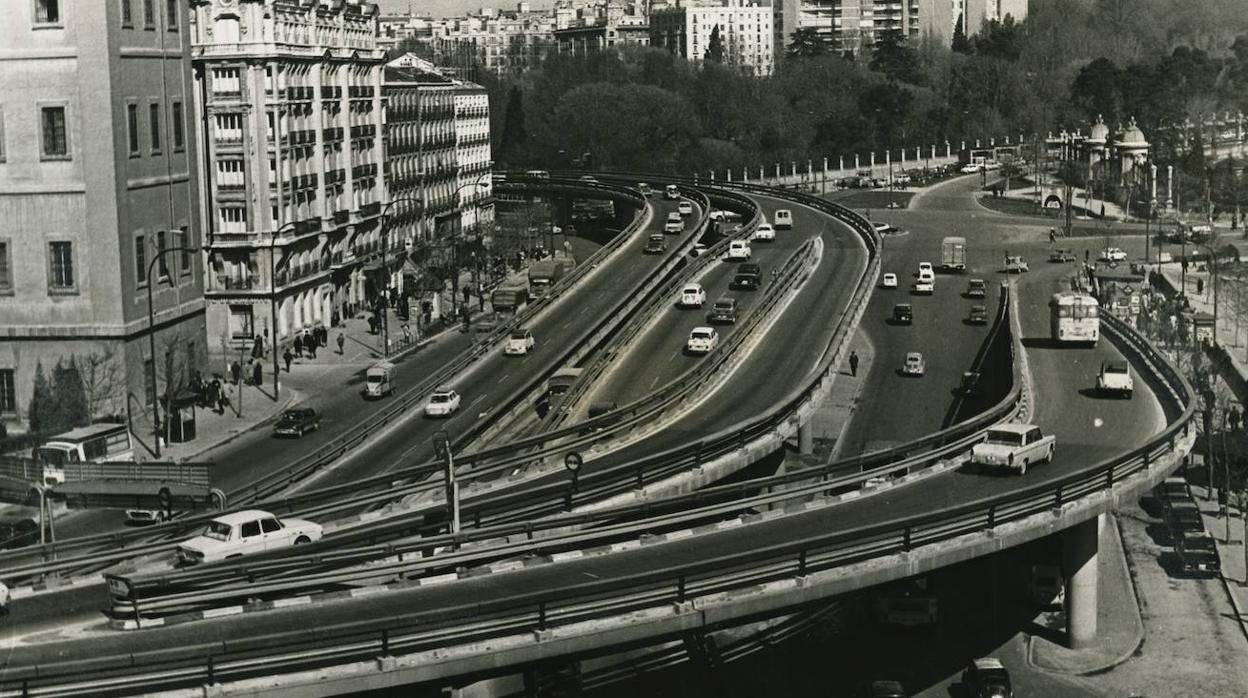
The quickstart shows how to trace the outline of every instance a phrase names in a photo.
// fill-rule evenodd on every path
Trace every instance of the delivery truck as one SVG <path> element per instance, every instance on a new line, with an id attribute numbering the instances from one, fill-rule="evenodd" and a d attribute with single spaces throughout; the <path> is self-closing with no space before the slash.
<path id="1" fill-rule="evenodd" d="M 940 271 L 966 271 L 966 241 L 964 237 L 945 237 L 942 241 Z"/>
<path id="2" fill-rule="evenodd" d="M 529 295 L 529 285 L 524 281 L 504 283 L 491 294 L 491 305 L 495 312 L 516 312 L 528 303 Z"/>
<path id="3" fill-rule="evenodd" d="M 575 261 L 570 257 L 554 257 L 535 262 L 530 267 L 528 272 L 529 284 L 529 292 L 532 297 L 539 298 L 544 297 L 549 291 L 552 286 L 565 276 L 575 266 Z"/>

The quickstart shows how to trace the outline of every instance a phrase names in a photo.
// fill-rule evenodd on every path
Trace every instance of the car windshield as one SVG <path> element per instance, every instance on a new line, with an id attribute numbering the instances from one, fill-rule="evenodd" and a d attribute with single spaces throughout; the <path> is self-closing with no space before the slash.
<path id="1" fill-rule="evenodd" d="M 207 538 L 219 541 L 225 541 L 229 540 L 230 535 L 232 528 L 230 525 L 220 521 L 211 521 L 206 527 L 201 535 Z"/>
<path id="2" fill-rule="evenodd" d="M 730 301 L 721 301 L 723 300 L 715 302 L 715 309 L 730 309 L 733 307 L 733 303 Z"/>
<path id="3" fill-rule="evenodd" d="M 1107 373 L 1112 373 L 1125 374 L 1129 372 L 1126 364 L 1109 363 L 1105 365 L 1104 371 Z"/>
<path id="4" fill-rule="evenodd" d="M 282 420 L 287 421 L 296 421 L 302 419 L 306 414 L 300 410 L 288 410 L 282 415 Z"/>
<path id="5" fill-rule="evenodd" d="M 696 294 L 700 292 L 700 287 L 692 286 L 688 286 L 683 289 L 683 293 L 688 294 Z"/>
<path id="6" fill-rule="evenodd" d="M 987 434 L 986 443 L 1009 445 L 1020 445 L 1022 434 L 1013 432 L 1001 430 L 989 430 Z"/>
<path id="7" fill-rule="evenodd" d="M 451 393 L 436 393 L 431 397 L 431 402 L 436 403 L 445 403 L 451 401 Z"/>
<path id="8" fill-rule="evenodd" d="M 709 339 L 713 336 L 711 333 L 703 331 L 695 331 L 690 334 L 693 339 Z"/>
<path id="9" fill-rule="evenodd" d="M 514 340 L 523 340 L 527 338 L 527 333 L 523 331 L 515 331 L 511 333 L 510 338 Z"/>

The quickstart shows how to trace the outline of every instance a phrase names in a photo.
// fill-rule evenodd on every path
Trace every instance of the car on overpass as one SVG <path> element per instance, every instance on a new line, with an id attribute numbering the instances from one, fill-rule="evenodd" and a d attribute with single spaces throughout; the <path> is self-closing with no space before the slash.
<path id="1" fill-rule="evenodd" d="M 257 553 L 276 550 L 294 545 L 307 544 L 321 539 L 324 531 L 319 524 L 301 519 L 280 519 L 269 512 L 258 510 L 245 510 L 222 515 L 211 520 L 200 534 L 180 544 L 176 552 L 179 563 L 186 565 L 206 563 Z"/>
<path id="2" fill-rule="evenodd" d="M 774 229 L 770 223 L 763 222 L 758 225 L 751 238 L 752 240 L 759 241 L 765 241 L 774 242 L 776 237 Z"/>
<path id="3" fill-rule="evenodd" d="M 301 437 L 310 431 L 319 431 L 319 417 L 313 408 L 305 407 L 288 409 L 283 412 L 274 426 L 274 436 L 288 436 Z"/>
<path id="4" fill-rule="evenodd" d="M 670 184 L 665 186 L 664 193 L 664 198 L 670 200 L 677 200 L 681 197 L 678 185 Z"/>
<path id="5" fill-rule="evenodd" d="M 963 694 L 975 698 L 1014 698 L 1009 672 L 998 658 L 981 658 L 973 661 L 963 672 L 961 678 Z"/>
<path id="6" fill-rule="evenodd" d="M 774 226 L 778 229 L 782 228 L 789 229 L 793 228 L 793 216 L 791 210 L 787 209 L 777 209 L 774 214 Z"/>
<path id="7" fill-rule="evenodd" d="M 725 296 L 716 300 L 710 311 L 708 312 L 707 319 L 710 324 L 735 324 L 738 316 L 738 304 L 735 298 L 729 296 Z"/>
<path id="8" fill-rule="evenodd" d="M 591 183 L 595 184 L 600 183 L 595 176 L 589 175 L 583 175 L 578 178 L 578 181 L 585 183 Z"/>
<path id="9" fill-rule="evenodd" d="M 717 332 L 713 327 L 701 326 L 693 328 L 687 341 L 686 348 L 687 353 L 703 355 L 707 354 L 714 350 L 718 345 L 719 341 L 719 336 Z"/>
<path id="10" fill-rule="evenodd" d="M 893 306 L 893 310 L 891 320 L 894 324 L 911 324 L 913 320 L 913 306 L 909 303 L 898 303 Z"/>
<path id="11" fill-rule="evenodd" d="M 868 695 L 872 698 L 908 698 L 909 695 L 901 682 L 893 680 L 877 680 L 870 684 Z"/>
<path id="12" fill-rule="evenodd" d="M 935 281 L 935 272 L 932 263 L 928 262 L 920 262 L 918 266 L 917 278 L 921 280 L 928 279 Z"/>
<path id="13" fill-rule="evenodd" d="M 1098 375 L 1096 386 L 1098 394 L 1107 395 L 1116 395 L 1128 399 L 1132 398 L 1133 390 L 1133 381 L 1128 363 L 1124 360 L 1111 360 L 1102 362 Z"/>
<path id="14" fill-rule="evenodd" d="M 988 315 L 986 306 L 977 304 L 970 307 L 967 319 L 968 324 L 984 325 L 988 323 Z"/>
<path id="15" fill-rule="evenodd" d="M 878 222 L 878 221 L 871 224 L 876 233 L 880 235 L 887 235 L 901 232 L 897 228 L 885 222 Z"/>
<path id="16" fill-rule="evenodd" d="M 755 263 L 743 263 L 738 265 L 735 276 L 730 284 L 730 288 L 737 290 L 757 290 L 761 282 L 761 266 Z"/>
<path id="17" fill-rule="evenodd" d="M 661 254 L 667 250 L 666 238 L 661 234 L 653 234 L 648 237 L 647 243 L 643 251 L 644 254 Z"/>
<path id="18" fill-rule="evenodd" d="M 535 346 L 535 340 L 531 331 L 525 328 L 517 328 L 511 332 L 507 341 L 504 346 L 504 355 L 520 356 L 527 355 Z"/>
<path id="19" fill-rule="evenodd" d="M 681 216 L 678 212 L 669 212 L 664 225 L 664 233 L 677 234 L 684 232 L 685 228 L 685 224 Z"/>
<path id="20" fill-rule="evenodd" d="M 960 173 L 965 174 L 977 173 L 984 169 L 980 164 L 974 163 L 969 163 L 964 165 L 959 169 Z"/>
<path id="21" fill-rule="evenodd" d="M 934 278 L 929 278 L 921 277 L 912 285 L 912 293 L 918 295 L 932 295 L 934 292 Z"/>
<path id="22" fill-rule="evenodd" d="M 441 388 L 434 391 L 425 405 L 424 412 L 427 417 L 449 417 L 460 408 L 461 396 L 453 390 L 448 388 Z"/>
<path id="23" fill-rule="evenodd" d="M 1055 448 L 1055 436 L 1043 434 L 1039 426 L 1024 423 L 1010 422 L 997 425 L 988 429 L 985 440 L 972 448 L 970 464 L 1016 471 L 1020 475 L 1025 474 L 1029 465 L 1042 462 L 1051 462 Z"/>
<path id="24" fill-rule="evenodd" d="M 653 196 L 654 192 L 647 182 L 639 182 L 636 186 L 639 193 L 644 197 L 648 197 Z"/>
<path id="25" fill-rule="evenodd" d="M 725 259 L 729 261 L 742 261 L 750 259 L 752 252 L 748 242 L 741 240 L 732 240 L 729 244 Z"/>
<path id="26" fill-rule="evenodd" d="M 896 273 L 885 273 L 882 277 L 882 282 L 881 284 L 882 288 L 890 289 L 894 289 L 898 287 L 898 279 Z"/>
<path id="27" fill-rule="evenodd" d="M 925 371 L 925 361 L 923 355 L 919 352 L 910 352 L 906 354 L 903 365 L 901 370 L 904 375 L 920 377 L 924 375 Z"/>
<path id="28" fill-rule="evenodd" d="M 693 207 L 691 202 L 687 200 L 681 200 L 678 205 L 677 210 L 681 216 L 689 216 L 693 214 Z"/>
<path id="29" fill-rule="evenodd" d="M 706 301 L 706 291 L 702 286 L 696 283 L 690 283 L 684 285 L 681 291 L 678 306 L 684 308 L 699 308 L 703 307 Z"/>

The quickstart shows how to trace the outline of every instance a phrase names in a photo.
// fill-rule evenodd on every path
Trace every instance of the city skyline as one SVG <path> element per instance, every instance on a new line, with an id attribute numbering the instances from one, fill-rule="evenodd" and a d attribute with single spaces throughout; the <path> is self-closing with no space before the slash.
<path id="1" fill-rule="evenodd" d="M 434 16 L 456 16 L 485 7 L 504 9 L 514 8 L 521 0 L 477 0 L 467 3 L 456 0 L 376 0 L 383 14 L 402 14 L 407 12 L 409 7 L 414 14 L 428 14 Z M 554 3 L 550 0 L 528 0 L 532 9 L 549 9 Z"/>

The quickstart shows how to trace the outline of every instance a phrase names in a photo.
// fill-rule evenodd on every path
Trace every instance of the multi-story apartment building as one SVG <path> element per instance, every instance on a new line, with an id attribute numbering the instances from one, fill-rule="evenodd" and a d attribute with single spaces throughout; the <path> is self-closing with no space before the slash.
<path id="1" fill-rule="evenodd" d="M 1028 0 L 962 0 L 963 12 L 953 14 L 955 21 L 960 14 L 964 21 L 963 31 L 969 36 L 977 34 L 985 21 L 1004 21 L 1007 16 L 1012 16 L 1014 20 L 1020 22 L 1027 17 L 1029 8 Z"/>
<path id="2" fill-rule="evenodd" d="M 214 353 L 232 353 L 259 340 L 266 348 L 306 327 L 331 325 L 365 307 L 390 283 L 403 243 L 381 230 L 386 184 L 383 164 L 382 51 L 376 47 L 376 6 L 367 3 L 337 0 L 191 0 L 196 112 L 200 116 L 196 134 L 202 145 L 201 170 L 207 180 L 200 203 L 207 230 L 208 265 L 206 290 L 209 345 Z"/>
<path id="3" fill-rule="evenodd" d="M 394 214 L 389 225 L 399 239 L 410 245 L 449 239 L 474 240 L 488 235 L 493 219 L 488 93 L 482 87 L 444 74 L 428 62 L 409 53 L 386 64 L 384 89 L 387 105 L 386 142 L 387 181 Z"/>
<path id="4" fill-rule="evenodd" d="M 615 2 L 609 2 L 582 8 L 556 7 L 556 21 L 559 27 L 553 33 L 558 52 L 563 55 L 586 55 L 606 50 L 617 50 L 626 45 L 649 45 L 649 27 L 648 20 L 638 7 Z"/>
<path id="5" fill-rule="evenodd" d="M 723 4 L 711 5 L 673 6 L 650 13 L 650 42 L 652 46 L 663 47 L 693 61 L 702 60 L 711 44 L 711 39 L 717 27 L 723 49 L 723 63 L 754 75 L 770 75 L 774 67 L 773 8 L 769 5 L 762 5 L 752 0 L 724 0 Z"/>
<path id="6" fill-rule="evenodd" d="M 955 0 L 776 0 L 776 8 L 780 17 L 776 40 L 777 49 L 782 50 L 790 42 L 792 33 L 798 29 L 814 28 L 835 51 L 852 51 L 856 54 L 868 51 L 882 33 L 897 30 L 915 44 L 926 34 L 945 45 L 951 39 L 953 24 L 956 18 L 953 12 Z M 978 0 L 982 2 L 1011 2 L 1014 0 Z"/>
<path id="7" fill-rule="evenodd" d="M 0 30 L 0 190 L 0 358 L 0 419 L 10 427 L 25 428 L 36 372 L 72 362 L 82 376 L 91 418 L 133 413 L 135 433 L 150 446 L 151 407 L 154 397 L 177 391 L 193 370 L 204 368 L 205 333 L 202 264 L 198 253 L 178 249 L 201 243 L 195 143 L 191 123 L 193 85 L 187 3 L 128 0 L 73 2 L 66 0 L 24 0 L 6 4 Z M 154 330 L 155 357 L 148 347 Z M 149 292 L 154 323 L 149 325 Z"/>

